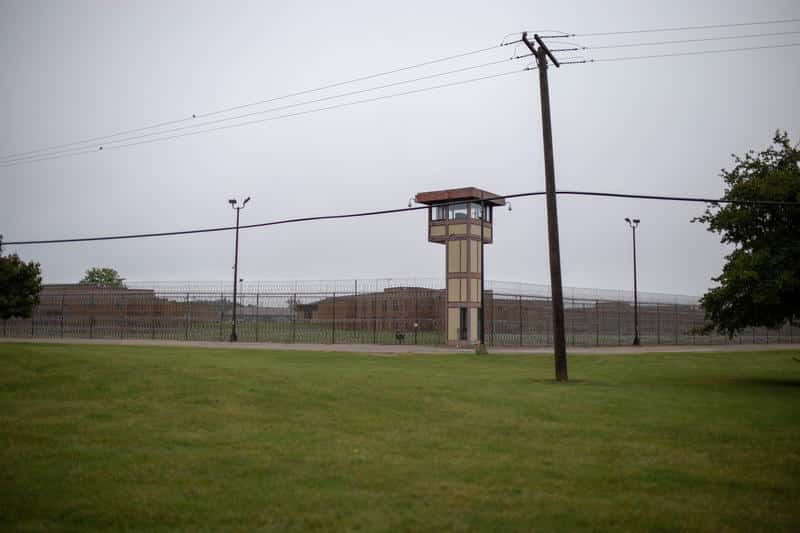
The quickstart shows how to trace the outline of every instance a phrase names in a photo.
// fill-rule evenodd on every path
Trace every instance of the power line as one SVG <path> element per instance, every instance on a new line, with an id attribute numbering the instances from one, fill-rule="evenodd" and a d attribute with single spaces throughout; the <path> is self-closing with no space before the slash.
<path id="1" fill-rule="evenodd" d="M 117 144 L 134 138 L 115 140 L 109 140 L 115 138 L 209 117 L 293 97 L 372 79 L 481 53 L 496 49 L 495 45 L 360 77 L 334 83 L 314 88 L 197 114 L 184 118 L 162 122 L 109 134 L 45 147 L 33 150 L 8 154 L 0 157 L 0 167 L 54 159 L 63 155 L 66 157 L 85 154 L 107 149 L 101 146 L 89 148 L 79 146 L 106 140 L 106 144 Z M 624 31 L 542 36 L 542 38 L 561 38 L 578 36 L 583 37 L 710 29 L 791 23 L 800 22 L 800 19 L 780 19 L 776 20 L 741 23 L 631 30 Z M 190 125 L 165 131 L 156 131 L 135 138 L 155 136 L 174 131 L 195 128 L 210 124 L 243 118 L 243 117 L 345 96 L 411 82 L 411 80 L 383 86 L 283 107 L 195 125 Z M 582 47 L 586 49 L 615 48 L 664 44 L 674 44 L 740 38 L 749 38 L 784 35 L 800 33 L 796 31 L 786 31 L 734 37 L 722 37 L 666 41 L 655 43 L 638 43 L 590 47 Z M 619 61 L 633 59 L 647 59 L 683 55 L 693 55 L 796 46 L 796 44 L 679 53 L 602 59 L 596 61 Z M 500 48 L 521 41 L 501 42 Z M 594 61 L 572 61 L 566 64 L 571 64 Z M 438 76 L 420 77 L 416 81 Z M 53 151 L 68 147 L 75 147 L 68 150 Z M 480 68 L 476 66 L 463 69 Z M 483 66 L 497 63 L 488 63 Z"/>
<path id="2" fill-rule="evenodd" d="M 619 31 L 570 34 L 567 34 L 562 37 L 585 37 L 606 36 L 649 33 L 655 33 L 679 31 L 688 31 L 739 27 L 793 23 L 800 22 L 800 18 L 792 19 L 779 19 L 775 20 L 725 24 L 705 25 L 692 26 L 672 27 L 648 29 L 642 29 Z M 553 38 L 558 36 L 547 37 Z"/>
<path id="3" fill-rule="evenodd" d="M 762 200 L 736 200 L 693 197 L 633 194 L 586 191 L 557 191 L 556 194 L 566 195 L 671 201 L 705 203 L 714 204 L 757 205 L 799 207 L 800 202 L 793 202 Z M 19 241 L 3 241 L 3 245 L 57 244 L 162 237 L 208 233 L 235 230 L 236 226 L 219 227 L 163 232 L 75 238 Z M 239 229 L 249 229 L 304 222 L 356 218 L 401 213 L 429 209 L 429 205 L 351 213 L 326 215 L 285 219 L 274 221 L 239 226 Z M 543 196 L 545 192 L 538 191 L 503 195 L 499 195 L 483 198 L 483 202 L 501 199 L 505 200 L 524 197 Z M 464 204 L 464 200 L 445 202 L 438 205 L 447 205 Z"/>
<path id="4" fill-rule="evenodd" d="M 0 159 L 6 159 L 54 150 L 72 146 L 98 142 L 107 139 L 154 129 L 221 114 L 246 108 L 338 87 L 349 84 L 356 83 L 409 70 L 465 57 L 497 49 L 497 45 L 489 47 L 482 48 L 462 53 L 435 59 L 407 66 L 317 87 L 287 94 L 220 109 L 204 113 L 194 114 L 190 117 L 166 121 L 144 126 L 120 131 L 113 133 L 60 144 L 52 145 L 29 151 L 13 153 L 1 156 Z"/>
<path id="5" fill-rule="evenodd" d="M 780 36 L 800 34 L 800 30 L 795 31 L 790 31 L 752 34 L 714 37 L 690 39 L 672 40 L 649 42 L 630 43 L 610 45 L 594 46 L 579 46 L 578 48 L 582 50 L 592 49 L 590 50 L 651 46 L 682 44 L 713 41 L 742 39 L 766 37 Z"/>
<path id="6" fill-rule="evenodd" d="M 745 205 L 781 206 L 788 207 L 800 207 L 800 202 L 796 202 L 765 200 L 743 200 L 721 199 L 714 199 L 702 197 L 669 196 L 661 195 L 650 195 L 583 191 L 557 191 L 557 194 L 564 195 L 574 195 L 596 197 L 601 197 L 669 201 L 720 204 Z"/>
<path id="7" fill-rule="evenodd" d="M 376 97 L 358 100 L 276 116 L 251 120 L 239 123 L 219 126 L 162 137 L 153 138 L 112 146 L 106 148 L 100 147 L 99 150 L 115 150 L 143 144 L 146 144 L 206 133 L 245 126 L 304 115 L 366 103 L 378 101 L 445 88 L 453 87 L 466 84 L 525 72 L 536 69 L 534 66 L 521 69 L 432 86 Z M 37 162 L 97 152 L 99 149 L 90 149 L 71 153 L 49 156 L 44 156 L 18 163 L 0 164 L 0 167 L 16 166 L 20 164 Z"/>
<path id="8" fill-rule="evenodd" d="M 678 52 L 636 56 L 628 56 L 607 58 L 591 59 L 584 62 L 588 63 L 597 62 L 608 62 L 634 60 L 662 58 L 668 57 L 701 55 L 732 52 L 747 51 L 770 49 L 786 48 L 800 46 L 800 43 L 787 43 L 789 44 L 767 45 L 761 46 L 711 50 L 684 52 Z"/>
<path id="9" fill-rule="evenodd" d="M 461 68 L 400 81 L 329 96 L 266 109 L 233 116 L 174 128 L 166 130 L 156 131 L 112 141 L 99 147 L 66 149 L 37 155 L 24 156 L 2 162 L 0 166 L 11 166 L 33 162 L 59 155 L 75 155 L 112 148 L 113 145 L 160 135 L 199 128 L 279 111 L 370 92 L 454 74 L 492 66 L 529 57 L 533 54 L 524 54 L 505 59 Z"/>

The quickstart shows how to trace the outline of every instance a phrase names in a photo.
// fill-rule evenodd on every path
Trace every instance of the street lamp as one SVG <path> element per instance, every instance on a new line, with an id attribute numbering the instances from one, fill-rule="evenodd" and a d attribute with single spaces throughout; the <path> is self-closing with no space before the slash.
<path id="1" fill-rule="evenodd" d="M 228 202 L 236 212 L 235 252 L 234 274 L 233 287 L 233 306 L 232 329 L 230 336 L 230 342 L 236 342 L 238 339 L 236 331 L 236 324 L 237 320 L 236 316 L 237 310 L 237 290 L 238 268 L 239 229 L 240 212 L 250 200 L 252 198 L 248 197 L 239 205 L 236 199 L 230 199 Z"/>
<path id="2" fill-rule="evenodd" d="M 625 219 L 632 231 L 633 255 L 634 290 L 634 336 L 633 345 L 636 346 L 640 345 L 638 315 L 638 297 L 637 274 L 636 247 L 636 230 L 640 222 L 640 219 L 631 219 L 626 217 Z"/>

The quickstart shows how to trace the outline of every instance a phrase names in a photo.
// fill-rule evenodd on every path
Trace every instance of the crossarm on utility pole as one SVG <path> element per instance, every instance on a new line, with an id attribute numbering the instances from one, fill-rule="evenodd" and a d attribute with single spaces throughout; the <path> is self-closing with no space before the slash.
<path id="1" fill-rule="evenodd" d="M 549 57 L 556 67 L 560 68 L 560 64 L 559 62 L 549 49 L 544 43 L 538 34 L 535 34 L 534 37 L 535 41 L 539 44 L 540 49 L 544 50 L 547 56 Z"/>

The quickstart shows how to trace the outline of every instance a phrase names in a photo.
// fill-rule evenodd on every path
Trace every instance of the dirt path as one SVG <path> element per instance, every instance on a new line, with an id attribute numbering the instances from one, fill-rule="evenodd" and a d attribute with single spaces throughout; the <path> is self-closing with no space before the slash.
<path id="1" fill-rule="evenodd" d="M 29 343 L 152 346 L 166 346 L 208 348 L 280 350 L 363 353 L 379 355 L 473 353 L 472 349 L 460 349 L 442 346 L 406 345 L 336 344 L 304 344 L 207 342 L 203 341 L 135 340 L 103 339 L 48 339 L 26 338 L 0 338 L 0 343 Z M 675 345 L 631 346 L 568 347 L 568 354 L 623 354 L 646 353 L 690 353 L 780 350 L 792 350 L 800 352 L 800 344 L 732 344 L 730 345 Z M 489 349 L 491 353 L 516 354 L 552 354 L 552 347 L 498 347 Z"/>

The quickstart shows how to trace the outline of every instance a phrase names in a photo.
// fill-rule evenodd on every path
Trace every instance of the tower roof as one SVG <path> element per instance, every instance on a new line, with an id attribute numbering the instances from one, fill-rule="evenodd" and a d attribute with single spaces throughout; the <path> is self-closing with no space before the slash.
<path id="1" fill-rule="evenodd" d="M 498 206 L 505 205 L 506 201 L 502 198 L 496 198 L 496 194 L 480 189 L 473 187 L 460 188 L 417 193 L 414 198 L 415 202 L 428 205 L 459 201 L 478 201 L 482 199 L 487 199 L 486 203 Z"/>

